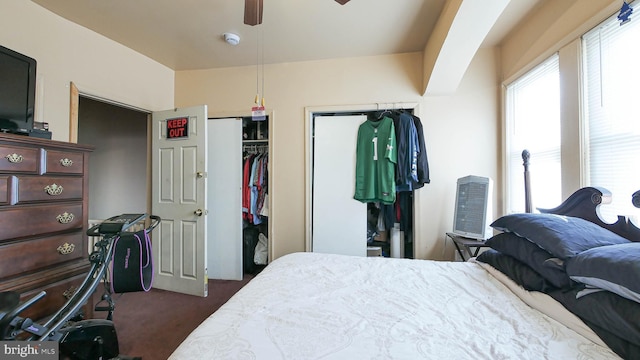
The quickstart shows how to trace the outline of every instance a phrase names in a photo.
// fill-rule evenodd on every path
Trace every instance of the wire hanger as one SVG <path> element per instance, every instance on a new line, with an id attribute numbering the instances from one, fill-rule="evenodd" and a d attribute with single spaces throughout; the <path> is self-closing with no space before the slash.
<path id="1" fill-rule="evenodd" d="M 386 109 L 385 110 L 379 113 L 377 117 L 378 119 L 379 120 L 383 118 L 385 114 L 391 114 L 392 112 L 390 110 Z"/>

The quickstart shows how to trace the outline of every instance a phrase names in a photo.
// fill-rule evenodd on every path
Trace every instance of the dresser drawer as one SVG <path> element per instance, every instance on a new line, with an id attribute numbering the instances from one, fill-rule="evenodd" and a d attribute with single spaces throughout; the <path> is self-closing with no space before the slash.
<path id="1" fill-rule="evenodd" d="M 54 174 L 58 173 L 65 174 L 82 174 L 84 169 L 84 157 L 83 153 L 51 150 L 45 150 L 46 161 L 45 174 Z"/>
<path id="2" fill-rule="evenodd" d="M 34 206 L 26 206 L 15 208 L 11 207 L 0 210 L 0 241 L 9 239 L 26 237 L 55 232 L 60 232 L 75 229 L 82 229 L 85 221 L 83 218 L 83 207 L 81 203 Z"/>
<path id="3" fill-rule="evenodd" d="M 9 191 L 11 187 L 10 186 L 10 176 L 0 176 L 0 205 L 5 205 L 9 204 L 10 197 L 10 193 Z"/>
<path id="4" fill-rule="evenodd" d="M 7 171 L 23 173 L 31 173 L 38 174 L 41 156 L 41 149 L 37 148 L 20 147 L 5 145 L 0 145 L 0 171 L 6 172 Z"/>
<path id="5" fill-rule="evenodd" d="M 82 199 L 83 193 L 83 178 L 79 177 L 60 177 L 38 176 L 17 176 L 17 189 L 18 195 L 16 204 L 19 204 L 27 202 L 48 201 L 63 200 Z"/>
<path id="6" fill-rule="evenodd" d="M 46 296 L 38 301 L 18 316 L 29 318 L 36 321 L 48 317 L 52 315 L 61 308 L 80 286 L 87 274 L 80 274 L 70 278 L 49 284 L 39 288 L 21 294 L 21 301 L 24 301 L 34 296 L 44 289 Z"/>
<path id="7" fill-rule="evenodd" d="M 0 267 L 0 278 L 6 278 L 25 273 L 36 271 L 58 264 L 87 256 L 87 252 L 84 238 L 82 230 L 71 234 L 66 234 L 43 238 L 10 243 L 0 246 L 0 263 L 5 264 L 11 264 L 11 266 L 4 266 Z"/>

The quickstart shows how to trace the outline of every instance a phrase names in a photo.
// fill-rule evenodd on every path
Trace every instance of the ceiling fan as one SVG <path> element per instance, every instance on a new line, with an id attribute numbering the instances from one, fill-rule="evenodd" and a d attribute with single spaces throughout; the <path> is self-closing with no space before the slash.
<path id="1" fill-rule="evenodd" d="M 263 0 L 245 0 L 244 15 L 244 24 L 254 26 L 262 23 L 263 7 Z M 334 0 L 344 6 L 349 0 Z"/>

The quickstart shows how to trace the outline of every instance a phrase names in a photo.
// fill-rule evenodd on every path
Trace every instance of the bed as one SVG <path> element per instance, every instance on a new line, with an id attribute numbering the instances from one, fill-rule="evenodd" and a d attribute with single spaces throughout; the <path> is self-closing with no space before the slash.
<path id="1" fill-rule="evenodd" d="M 465 262 L 456 262 L 348 256 L 316 253 L 293 253 L 274 261 L 192 332 L 171 355 L 170 359 L 475 359 L 640 359 L 640 304 L 635 296 L 640 295 L 638 262 L 624 257 L 631 254 L 639 257 L 640 230 L 622 218 L 615 224 L 604 224 L 596 215 L 597 208 L 609 194 L 603 189 L 583 187 L 557 208 L 535 213 L 514 214 L 499 218 L 492 225 L 498 232 L 487 242 L 491 247 L 477 257 Z M 616 268 L 619 258 L 608 264 L 607 251 L 598 252 L 599 248 L 623 256 L 624 266 Z"/>

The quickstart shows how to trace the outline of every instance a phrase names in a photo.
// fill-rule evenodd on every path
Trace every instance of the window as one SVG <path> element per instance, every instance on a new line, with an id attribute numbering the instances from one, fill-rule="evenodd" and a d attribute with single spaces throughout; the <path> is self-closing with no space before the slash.
<path id="1" fill-rule="evenodd" d="M 637 108 L 638 94 L 640 94 L 640 74 L 637 69 L 640 61 L 640 19 L 636 18 L 622 25 L 614 16 L 583 36 L 584 95 L 585 145 L 586 184 L 606 188 L 613 194 L 612 203 L 601 208 L 601 216 L 610 222 L 614 222 L 617 215 L 629 215 L 638 214 L 638 210 L 631 205 L 631 194 L 640 188 L 640 116 Z"/>
<path id="2" fill-rule="evenodd" d="M 561 203 L 561 145 L 559 60 L 557 53 L 506 87 L 506 124 L 507 190 L 506 213 L 524 212 L 524 181 L 522 159 L 522 152 L 525 148 L 531 152 L 530 164 L 533 207 L 552 208 Z"/>

